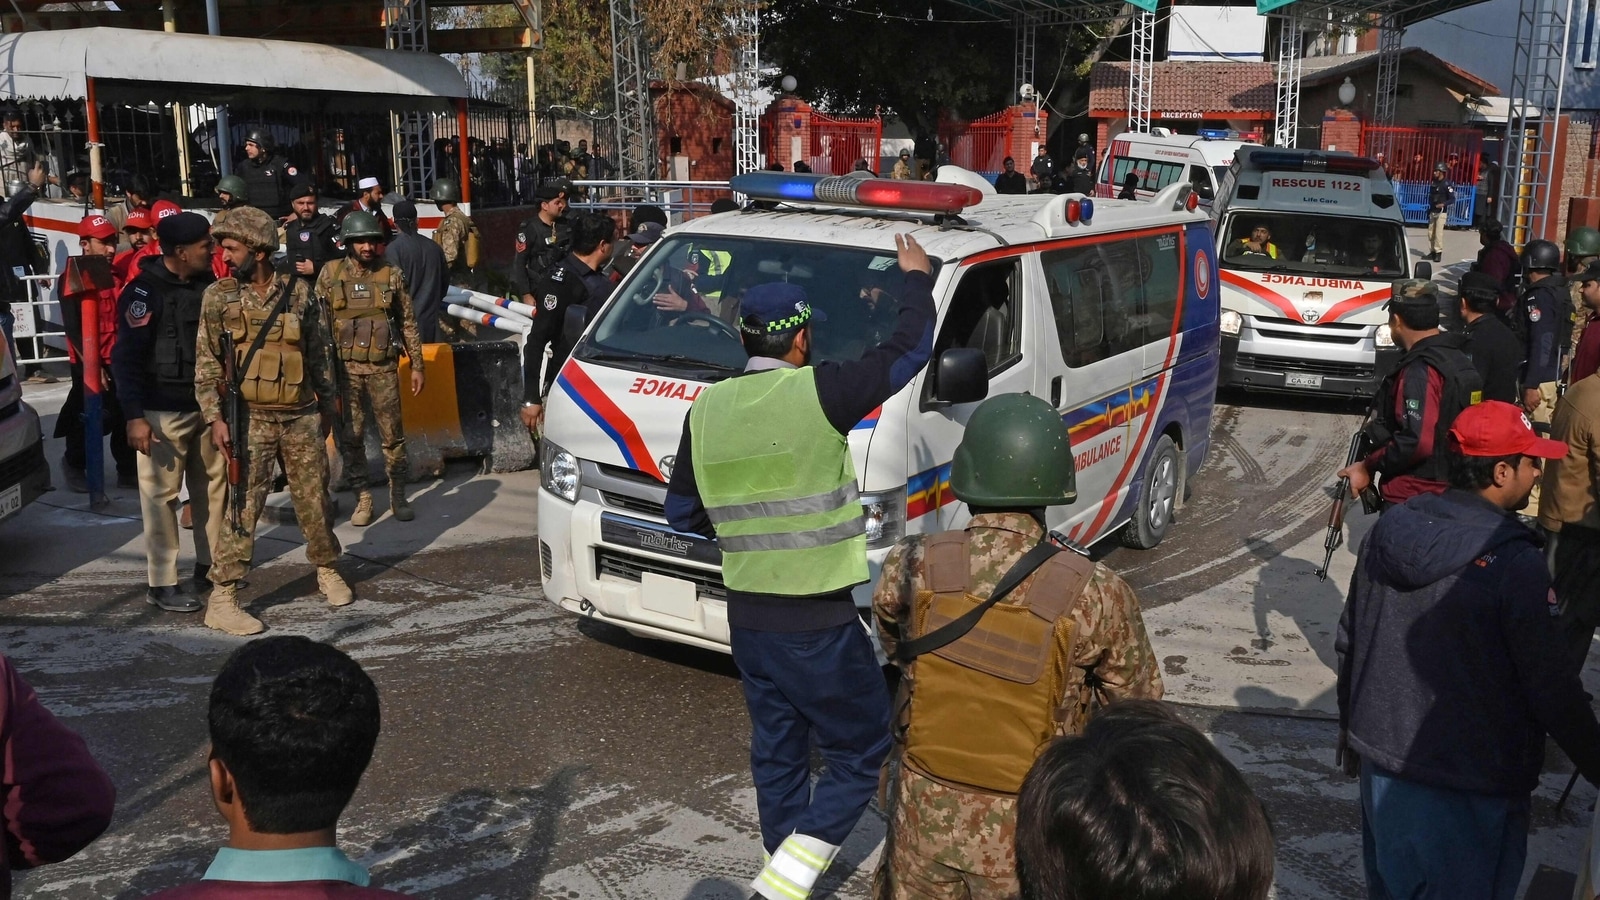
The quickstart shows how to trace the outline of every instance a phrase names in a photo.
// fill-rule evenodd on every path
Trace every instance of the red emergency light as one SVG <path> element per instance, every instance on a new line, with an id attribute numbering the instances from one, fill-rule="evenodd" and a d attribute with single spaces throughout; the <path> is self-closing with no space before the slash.
<path id="1" fill-rule="evenodd" d="M 735 176 L 730 182 L 730 189 L 756 200 L 812 202 L 832 205 L 951 214 L 958 214 L 965 208 L 982 202 L 982 192 L 966 185 L 886 179 L 771 172 L 753 172 Z"/>

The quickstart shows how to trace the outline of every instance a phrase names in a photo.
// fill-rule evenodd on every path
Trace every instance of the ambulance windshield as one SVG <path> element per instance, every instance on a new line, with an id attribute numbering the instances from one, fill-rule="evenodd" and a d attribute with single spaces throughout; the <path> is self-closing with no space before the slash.
<path id="1" fill-rule="evenodd" d="M 738 331 L 739 297 L 749 287 L 770 282 L 788 282 L 803 287 L 813 308 L 827 317 L 812 323 L 813 361 L 855 359 L 892 334 L 903 277 L 893 252 L 779 241 L 695 235 L 665 237 L 638 263 L 638 270 L 608 302 L 588 336 L 573 352 L 576 357 L 643 371 L 682 374 L 713 381 L 741 371 L 747 359 Z"/>
<path id="2" fill-rule="evenodd" d="M 1407 246 L 1400 223 L 1380 220 L 1336 216 L 1251 210 L 1231 213 L 1224 228 L 1226 239 L 1221 261 L 1222 267 L 1232 269 L 1346 275 L 1382 280 L 1406 278 Z"/>

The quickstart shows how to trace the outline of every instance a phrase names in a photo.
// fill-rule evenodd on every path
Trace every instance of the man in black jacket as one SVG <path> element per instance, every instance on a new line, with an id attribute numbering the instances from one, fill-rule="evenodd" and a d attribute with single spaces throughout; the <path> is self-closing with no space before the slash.
<path id="1" fill-rule="evenodd" d="M 186 480 L 189 490 L 196 558 L 194 580 L 197 590 L 207 587 L 212 548 L 218 539 L 226 488 L 226 463 L 211 439 L 196 396 L 194 367 L 199 335 L 201 295 L 213 279 L 211 264 L 213 243 L 205 217 L 182 211 L 162 219 L 156 229 L 163 255 L 141 259 L 138 275 L 124 289 L 118 301 L 118 331 L 112 354 L 112 369 L 125 419 L 129 446 L 137 452 L 138 479 L 147 566 L 147 601 L 168 611 L 195 612 L 203 607 L 197 595 L 178 582 L 178 490 Z"/>
<path id="2" fill-rule="evenodd" d="M 1459 285 L 1460 314 L 1465 323 L 1466 350 L 1483 382 L 1483 399 L 1515 403 L 1521 403 L 1520 379 L 1525 357 L 1525 346 L 1497 315 L 1498 283 L 1494 277 L 1478 270 L 1464 273 Z"/>
<path id="3" fill-rule="evenodd" d="M 1454 203 L 1454 190 L 1446 178 L 1447 173 L 1444 164 L 1440 163 L 1435 167 L 1429 189 L 1429 214 L 1428 235 L 1431 253 L 1428 258 L 1435 262 L 1442 261 L 1444 235 L 1451 208 Z"/>
<path id="4" fill-rule="evenodd" d="M 252 205 L 263 210 L 276 219 L 282 219 L 290 215 L 290 192 L 300 173 L 281 155 L 275 153 L 270 133 L 265 127 L 256 127 L 247 134 L 244 146 L 246 157 L 239 165 L 236 174 L 245 181 Z"/>
<path id="5" fill-rule="evenodd" d="M 294 214 L 285 226 L 285 245 L 288 262 L 307 287 L 314 287 L 323 266 L 329 261 L 343 255 L 336 243 L 337 224 L 332 217 L 319 212 L 317 191 L 311 184 L 298 184 L 291 193 L 291 204 Z"/>
<path id="6" fill-rule="evenodd" d="M 1540 538 L 1515 518 L 1539 477 L 1541 460 L 1565 457 L 1566 445 L 1537 437 L 1520 408 L 1490 400 L 1461 412 L 1450 432 L 1450 491 L 1420 496 L 1386 513 L 1363 542 L 1336 640 L 1341 740 L 1347 772 L 1359 764 L 1366 879 L 1372 897 L 1515 898 L 1525 858 L 1532 792 L 1544 761 L 1544 736 L 1549 733 L 1591 783 L 1600 778 L 1600 727 L 1565 648 Z"/>

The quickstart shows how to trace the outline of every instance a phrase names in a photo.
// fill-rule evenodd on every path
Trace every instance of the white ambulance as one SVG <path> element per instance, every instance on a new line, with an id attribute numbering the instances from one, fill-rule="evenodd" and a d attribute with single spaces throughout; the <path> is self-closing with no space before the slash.
<path id="1" fill-rule="evenodd" d="M 1201 129 L 1198 135 L 1176 134 L 1165 128 L 1156 127 L 1148 133 L 1127 132 L 1114 137 L 1100 168 L 1096 188 L 1097 195 L 1106 198 L 1118 197 L 1131 174 L 1136 180 L 1136 197 L 1144 199 L 1176 182 L 1185 181 L 1193 185 L 1202 206 L 1211 206 L 1238 152 L 1246 147 L 1259 147 L 1259 135 L 1219 129 Z"/>
<path id="2" fill-rule="evenodd" d="M 1251 389 L 1319 392 L 1342 395 L 1368 396 L 1400 357 L 1384 309 L 1393 281 L 1410 277 L 1431 278 L 1431 265 L 1411 265 L 1402 214 L 1389 179 L 1377 161 L 1343 153 L 1262 148 L 1240 152 L 1213 210 L 1222 288 L 1222 383 Z"/>
<path id="3" fill-rule="evenodd" d="M 777 280 L 800 284 L 827 320 L 813 325 L 813 352 L 819 360 L 857 357 L 893 329 L 895 294 L 902 286 L 893 236 L 912 233 L 932 257 L 938 318 L 932 361 L 905 388 L 852 429 L 848 439 L 859 477 L 873 574 L 902 534 L 958 528 L 970 517 L 949 488 L 950 463 L 966 422 L 982 396 L 1019 391 L 1050 398 L 1072 430 L 1079 500 L 1050 510 L 1050 525 L 1085 545 L 1117 532 L 1130 544 L 1152 547 L 1167 534 L 1191 474 L 1206 456 L 1217 373 L 1219 295 L 1209 222 L 1187 183 L 1173 185 L 1148 202 L 1101 201 L 1076 195 L 1003 196 L 960 184 L 754 172 L 735 180 L 735 187 L 764 207 L 700 218 L 669 231 L 615 291 L 559 372 L 545 408 L 537 530 L 540 572 L 546 597 L 562 608 L 652 637 L 726 651 L 729 634 L 716 542 L 671 530 L 662 509 L 689 404 L 712 383 L 739 374 L 747 360 L 735 325 L 738 295 L 750 285 Z M 652 299 L 667 290 L 692 292 L 706 311 L 664 314 Z M 940 181 L 978 177 L 944 166 Z M 858 605 L 870 605 L 870 584 L 855 590 Z"/>

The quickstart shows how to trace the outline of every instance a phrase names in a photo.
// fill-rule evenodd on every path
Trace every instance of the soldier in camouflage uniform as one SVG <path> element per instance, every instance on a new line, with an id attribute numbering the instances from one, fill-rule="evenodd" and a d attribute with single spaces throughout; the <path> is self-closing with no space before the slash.
<path id="1" fill-rule="evenodd" d="M 352 603 L 352 591 L 332 565 L 341 552 L 329 521 L 325 502 L 328 476 L 322 422 L 332 419 L 336 391 L 322 318 L 309 289 L 293 275 L 275 273 L 270 257 L 279 247 L 275 223 L 262 210 L 240 206 L 212 231 L 234 269 L 234 276 L 216 281 L 203 295 L 195 369 L 196 396 L 216 447 L 242 450 L 248 463 L 246 503 L 242 510 L 229 510 L 239 527 L 224 524 L 210 577 L 214 584 L 205 620 L 207 626 L 235 635 L 259 634 L 264 625 L 240 607 L 236 587 L 252 565 L 254 527 L 274 478 L 274 459 L 281 459 L 298 522 L 305 537 L 307 559 L 317 567 L 318 587 L 333 607 Z M 231 435 L 218 392 L 225 387 L 228 368 L 236 369 L 241 393 L 249 406 L 248 435 Z M 254 356 L 244 365 L 248 350 L 287 291 L 287 300 Z"/>
<path id="2" fill-rule="evenodd" d="M 374 216 L 363 211 L 353 211 L 340 224 L 340 238 L 346 249 L 346 257 L 329 262 L 319 275 L 314 293 L 331 316 L 335 350 L 342 363 L 341 395 L 344 413 L 342 445 L 345 478 L 350 488 L 359 494 L 350 522 L 357 526 L 369 525 L 374 516 L 366 457 L 364 400 L 370 404 L 379 432 L 390 490 L 391 512 L 399 522 L 415 518 L 405 496 L 407 469 L 401 413 L 395 333 L 398 329 L 410 362 L 410 389 L 415 397 L 424 385 L 422 345 L 412 303 L 399 268 L 388 263 L 378 249 L 384 233 Z"/>
<path id="3" fill-rule="evenodd" d="M 459 207 L 460 189 L 454 180 L 442 178 L 436 181 L 430 192 L 430 197 L 438 206 L 444 217 L 433 233 L 433 238 L 443 251 L 449 268 L 449 280 L 451 284 L 470 288 L 474 273 L 467 262 L 467 243 L 469 235 L 477 232 L 477 227 Z"/>
<path id="4" fill-rule="evenodd" d="M 1565 259 L 1569 290 L 1572 303 L 1572 322 L 1569 360 L 1574 356 L 1590 312 L 1582 297 L 1582 279 L 1577 276 L 1600 258 L 1600 230 L 1586 226 L 1581 226 L 1569 232 L 1565 244 Z"/>
<path id="5" fill-rule="evenodd" d="M 952 464 L 951 487 L 974 513 L 964 533 L 907 536 L 888 554 L 872 603 L 884 652 L 902 666 L 905 719 L 896 728 L 901 751 L 890 758 L 897 795 L 891 802 L 889 840 L 878 872 L 878 900 L 917 898 L 996 900 L 1014 897 L 1018 891 L 1012 847 L 1015 834 L 1015 791 L 985 790 L 930 770 L 932 756 L 916 752 L 917 717 L 930 709 L 915 703 L 917 690 L 949 697 L 949 688 L 929 680 L 949 677 L 950 668 L 917 670 L 935 659 L 926 653 L 913 662 L 895 658 L 901 646 L 927 634 L 917 623 L 929 617 L 935 591 L 949 591 L 949 573 L 934 575 L 936 547 L 955 538 L 965 542 L 965 592 L 971 598 L 989 599 L 1014 565 L 1047 538 L 1043 509 L 1075 500 L 1072 454 L 1065 425 L 1046 401 L 1024 395 L 1001 395 L 985 402 L 973 413 Z M 1036 709 L 1037 721 L 1057 735 L 1078 733 L 1097 706 L 1129 697 L 1159 699 L 1164 688 L 1133 589 L 1110 569 L 1065 550 L 1034 570 L 979 621 L 980 630 L 1005 606 L 1026 607 L 1042 620 L 1051 618 L 1040 609 L 1054 609 L 1055 629 L 1070 628 L 1070 638 L 1057 638 L 1050 671 L 1065 672 L 1054 708 Z M 993 746 L 1013 731 L 1015 706 L 996 701 L 992 720 L 961 720 L 959 730 Z M 1013 758 L 982 763 L 984 769 L 1010 769 L 1016 787 L 1049 733 L 1020 743 Z M 1007 685 L 987 669 L 955 669 L 980 697 Z M 946 646 L 960 650 L 963 639 Z"/>

